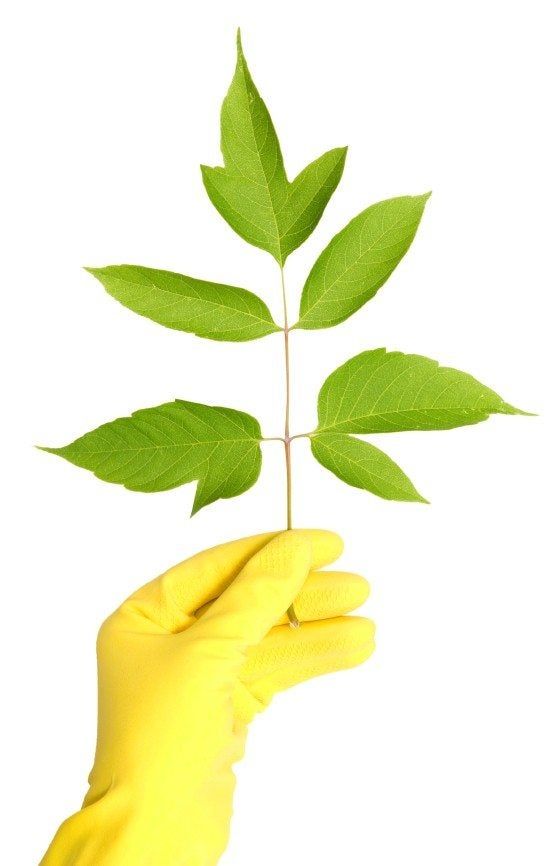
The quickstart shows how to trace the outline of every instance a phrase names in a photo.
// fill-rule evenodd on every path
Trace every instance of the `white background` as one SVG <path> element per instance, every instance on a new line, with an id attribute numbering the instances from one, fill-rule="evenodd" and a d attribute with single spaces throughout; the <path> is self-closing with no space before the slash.
<path id="1" fill-rule="evenodd" d="M 283 469 L 279 443 L 267 443 L 260 483 L 242 499 L 220 502 L 188 521 L 194 487 L 151 496 L 130 493 L 32 448 L 33 443 L 62 445 L 107 419 L 178 397 L 239 407 L 261 418 L 265 435 L 280 435 L 283 391 L 280 335 L 243 345 L 218 344 L 164 329 L 119 307 L 80 266 L 129 262 L 171 269 L 256 290 L 280 316 L 277 268 L 268 255 L 243 243 L 218 216 L 203 191 L 198 164 L 218 164 L 218 109 L 233 72 L 235 27 L 241 23 L 247 59 L 277 126 L 291 176 L 324 149 L 350 144 L 345 176 L 316 232 L 290 260 L 288 274 L 293 310 L 310 263 L 334 233 L 367 204 L 393 195 L 434 191 L 412 250 L 374 301 L 337 329 L 293 334 L 294 431 L 313 428 L 318 385 L 330 371 L 359 350 L 379 346 L 419 352 L 469 371 L 538 418 L 494 418 L 484 424 L 451 432 L 389 435 L 385 446 L 433 505 L 392 504 L 348 488 L 318 466 L 301 440 L 294 452 L 296 524 L 335 528 L 345 539 L 344 567 L 367 574 L 374 588 L 366 610 L 378 622 L 378 650 L 366 667 L 291 691 L 254 725 L 239 780 L 233 835 L 224 866 L 286 864 L 421 866 L 551 866 L 554 859 L 553 809 L 552 583 L 552 234 L 551 38 L 546 3 L 472 2 L 303 3 L 299 2 L 24 2 L 9 3 L 2 26 L 3 135 L 2 180 L 2 546 L 2 786 L 9 799 L 0 858 L 11 866 L 36 864 L 61 819 L 77 808 L 85 789 L 95 737 L 95 635 L 100 622 L 131 590 L 182 557 L 219 541 L 283 525 Z"/>

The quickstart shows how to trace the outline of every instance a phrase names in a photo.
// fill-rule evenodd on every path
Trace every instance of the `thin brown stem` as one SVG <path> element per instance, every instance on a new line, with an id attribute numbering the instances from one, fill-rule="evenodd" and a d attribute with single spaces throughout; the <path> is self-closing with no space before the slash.
<path id="1" fill-rule="evenodd" d="M 284 325 L 283 329 L 284 339 L 285 381 L 285 412 L 284 435 L 284 445 L 286 472 L 286 529 L 292 529 L 292 482 L 290 422 L 290 372 L 289 329 L 288 318 L 287 301 L 283 266 L 280 267 Z M 300 625 L 293 605 L 288 609 L 288 615 L 291 627 L 296 628 Z"/>
<path id="2" fill-rule="evenodd" d="M 285 439 L 284 445 L 285 451 L 286 475 L 287 503 L 287 529 L 292 529 L 292 482 L 291 459 L 290 439 Z"/>

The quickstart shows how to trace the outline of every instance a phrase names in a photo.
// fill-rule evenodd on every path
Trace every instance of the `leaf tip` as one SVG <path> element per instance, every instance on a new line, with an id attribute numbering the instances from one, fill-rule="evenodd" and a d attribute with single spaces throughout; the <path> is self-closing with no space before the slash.
<path id="1" fill-rule="evenodd" d="M 404 501 L 409 502 L 426 505 L 431 505 L 430 501 L 420 494 L 420 493 L 412 483 L 410 494 Z"/>
<path id="2" fill-rule="evenodd" d="M 236 36 L 237 58 L 239 62 L 244 59 L 244 54 L 243 50 L 242 39 L 241 28 L 238 26 Z"/>
<path id="3" fill-rule="evenodd" d="M 60 455 L 63 449 L 61 448 L 54 448 L 46 446 L 33 445 L 35 446 L 32 446 L 38 450 L 48 453 L 51 453 L 56 455 Z"/>
<path id="4" fill-rule="evenodd" d="M 528 417 L 538 417 L 538 413 L 524 411 L 510 404 L 504 403 L 501 410 L 503 414 L 512 415 L 518 415 Z"/>
<path id="5" fill-rule="evenodd" d="M 198 493 L 198 486 L 197 488 L 195 496 L 189 517 L 192 518 L 203 508 L 206 503 L 201 503 Z"/>
<path id="6" fill-rule="evenodd" d="M 348 153 L 349 147 L 348 145 L 335 148 L 338 155 L 338 161 L 340 166 L 341 176 L 345 164 Z"/>
<path id="7" fill-rule="evenodd" d="M 109 276 L 110 272 L 110 269 L 105 267 L 92 267 L 84 266 L 83 270 L 92 275 L 96 279 L 102 283 L 104 277 Z"/>

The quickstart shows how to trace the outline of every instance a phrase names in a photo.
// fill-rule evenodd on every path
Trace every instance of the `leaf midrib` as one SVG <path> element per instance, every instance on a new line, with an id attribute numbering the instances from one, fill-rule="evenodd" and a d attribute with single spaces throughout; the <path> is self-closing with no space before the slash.
<path id="1" fill-rule="evenodd" d="M 250 438 L 238 439 L 200 440 L 172 444 L 143 446 L 139 447 L 124 447 L 98 450 L 92 449 L 87 449 L 85 453 L 94 455 L 111 454 L 115 453 L 134 452 L 155 451 L 178 448 L 215 445 L 232 444 L 258 444 L 260 439 Z M 66 450 L 64 449 L 46 449 L 49 450 Z"/>
<path id="2" fill-rule="evenodd" d="M 362 415 L 348 417 L 336 423 L 317 428 L 317 432 L 322 433 L 346 423 L 355 423 L 366 419 L 395 417 L 399 415 L 404 415 L 414 413 L 418 414 L 435 411 L 444 412 L 454 412 L 473 413 L 482 411 L 491 414 L 495 413 L 495 409 L 486 408 L 480 409 L 477 407 L 473 408 L 453 406 L 455 407 L 426 407 L 419 409 L 415 408 L 402 410 L 399 409 L 376 413 L 372 412 Z"/>
<path id="3" fill-rule="evenodd" d="M 167 288 L 162 287 L 153 282 L 151 286 L 146 286 L 142 283 L 129 279 L 125 279 L 115 275 L 112 279 L 121 283 L 144 288 L 148 291 L 156 290 L 163 294 L 168 294 L 172 297 L 182 298 L 186 300 L 197 301 L 207 304 L 219 309 L 228 310 L 239 315 L 252 318 L 254 321 L 275 327 L 276 330 L 280 330 L 279 326 L 272 320 L 270 311 L 268 319 L 262 318 L 248 311 L 238 310 L 225 304 L 214 301 L 183 294 L 177 291 Z M 228 331 L 233 329 L 226 328 Z M 231 288 L 239 288 L 237 287 L 228 287 Z"/>

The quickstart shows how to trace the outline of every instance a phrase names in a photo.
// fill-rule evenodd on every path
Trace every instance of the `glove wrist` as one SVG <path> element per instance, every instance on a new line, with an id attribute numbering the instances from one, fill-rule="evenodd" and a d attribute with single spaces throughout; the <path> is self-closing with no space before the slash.
<path id="1" fill-rule="evenodd" d="M 59 829 L 42 861 L 40 866 L 170 866 L 183 862 L 204 866 L 205 861 L 190 854 L 194 836 L 194 816 L 186 803 L 154 803 L 149 796 L 143 796 L 140 791 L 122 786 L 113 786 L 98 799 L 91 801 L 91 791 L 87 796 L 83 808 L 64 822 Z"/>

